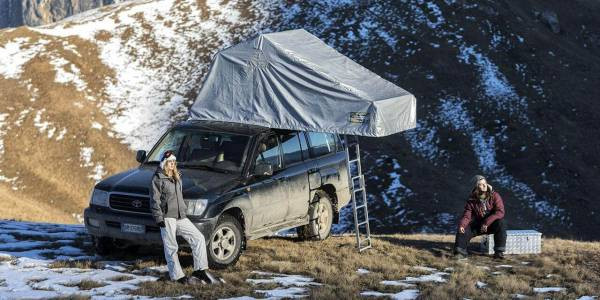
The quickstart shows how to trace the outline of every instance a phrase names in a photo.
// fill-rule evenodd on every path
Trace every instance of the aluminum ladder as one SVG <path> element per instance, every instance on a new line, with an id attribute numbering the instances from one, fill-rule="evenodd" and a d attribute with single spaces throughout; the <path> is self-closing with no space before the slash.
<path id="1" fill-rule="evenodd" d="M 365 182 L 361 164 L 360 149 L 358 141 L 358 137 L 354 136 L 354 141 L 350 143 L 348 136 L 344 136 L 344 140 L 346 145 L 346 161 L 348 173 L 349 186 L 353 209 L 354 221 L 357 245 L 358 251 L 361 252 L 372 247 L 371 241 L 367 202 Z M 363 213 L 359 213 L 361 209 L 365 211 Z"/>

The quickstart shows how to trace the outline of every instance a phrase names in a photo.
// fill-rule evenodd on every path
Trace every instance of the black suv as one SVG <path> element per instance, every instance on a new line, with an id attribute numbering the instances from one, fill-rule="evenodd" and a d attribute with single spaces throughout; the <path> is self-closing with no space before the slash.
<path id="1" fill-rule="evenodd" d="M 116 247 L 161 243 L 160 231 L 151 217 L 149 205 L 149 189 L 152 177 L 164 152 L 168 150 L 174 151 L 183 182 L 183 196 L 186 203 L 188 217 L 203 233 L 207 241 L 209 263 L 212 268 L 222 268 L 236 262 L 245 246 L 246 239 L 255 239 L 273 234 L 284 229 L 296 228 L 299 238 L 321 240 L 328 237 L 333 223 L 338 223 L 340 209 L 350 201 L 345 147 L 337 134 L 268 129 L 264 127 L 223 122 L 203 121 L 186 121 L 175 126 L 166 132 L 148 154 L 142 150 L 137 152 L 139 167 L 108 177 L 96 185 L 92 193 L 89 206 L 84 212 L 86 228 L 93 238 L 96 251 L 100 254 L 106 254 Z"/>

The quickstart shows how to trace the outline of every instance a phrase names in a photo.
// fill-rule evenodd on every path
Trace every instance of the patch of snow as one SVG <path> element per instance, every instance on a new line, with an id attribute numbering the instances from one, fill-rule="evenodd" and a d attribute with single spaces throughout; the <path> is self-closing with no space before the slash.
<path id="1" fill-rule="evenodd" d="M 532 262 L 524 261 L 520 263 L 523 265 L 530 265 L 531 263 Z"/>
<path id="2" fill-rule="evenodd" d="M 26 108 L 28 109 L 25 109 L 19 113 L 19 117 L 18 118 L 14 123 L 16 126 L 20 127 L 25 118 L 32 110 L 31 108 Z M 0 114 L 0 121 L 1 122 L 2 117 Z M 0 122 L 0 128 L 1 128 L 2 124 Z M 1 152 L 1 146 L 0 148 L 0 154 Z"/>
<path id="3" fill-rule="evenodd" d="M 582 296 L 576 299 L 577 300 L 594 300 L 599 298 L 596 296 Z"/>
<path id="4" fill-rule="evenodd" d="M 402 282 L 414 283 L 421 282 L 434 282 L 443 283 L 447 281 L 443 276 L 449 275 L 449 273 L 443 272 L 437 272 L 432 274 L 419 276 L 420 277 L 406 277 Z"/>
<path id="5" fill-rule="evenodd" d="M 300 275 L 293 275 L 281 274 L 265 272 L 257 271 L 253 271 L 252 274 L 256 274 L 263 277 L 268 277 L 270 278 L 254 279 L 246 279 L 246 282 L 253 284 L 262 284 L 273 283 L 281 285 L 286 287 L 293 286 L 299 287 L 312 286 L 318 286 L 322 284 L 315 282 L 313 278 L 307 277 Z"/>
<path id="6" fill-rule="evenodd" d="M 80 159 L 83 163 L 79 165 L 82 167 L 90 167 L 94 165 L 91 160 L 92 156 L 92 155 L 94 151 L 93 147 L 81 147 L 80 152 Z"/>
<path id="7" fill-rule="evenodd" d="M 94 121 L 93 123 L 92 121 L 92 126 L 90 126 L 94 129 L 100 130 L 104 127 L 99 123 Z"/>
<path id="8" fill-rule="evenodd" d="M 511 265 L 497 265 L 496 268 L 513 268 L 513 266 Z"/>
<path id="9" fill-rule="evenodd" d="M 48 42 L 42 40 L 33 45 L 29 44 L 31 38 L 25 37 L 20 37 L 6 43 L 0 47 L 0 67 L 0 74 L 6 78 L 14 79 L 18 79 L 23 71 L 22 67 L 44 49 L 44 45 Z M 28 48 L 23 46 L 28 45 Z"/>
<path id="10" fill-rule="evenodd" d="M 540 293 L 557 292 L 561 292 L 566 290 L 566 288 L 562 287 L 545 287 L 541 288 L 533 288 L 533 291 L 536 293 Z"/>
<path id="11" fill-rule="evenodd" d="M 436 165 L 437 165 L 439 159 L 446 156 L 445 150 L 440 149 L 438 145 L 439 143 L 439 138 L 437 135 L 437 131 L 436 127 L 432 126 L 425 120 L 418 120 L 416 128 L 403 132 L 403 135 L 411 145 L 412 151 Z"/>
<path id="12" fill-rule="evenodd" d="M 484 288 L 489 284 L 479 281 L 476 282 L 476 287 L 480 289 Z"/>
<path id="13" fill-rule="evenodd" d="M 80 77 L 80 70 L 76 66 L 65 59 L 61 57 L 52 57 L 49 64 L 52 64 L 56 73 L 55 82 L 59 83 L 64 84 L 72 83 L 76 88 L 80 92 L 86 89 L 87 85 Z M 69 68 L 65 68 L 68 64 Z"/>
<path id="14" fill-rule="evenodd" d="M 65 129 L 64 127 L 59 133 L 57 137 L 56 136 L 56 140 L 62 140 L 67 131 L 66 127 Z"/>
<path id="15" fill-rule="evenodd" d="M 52 123 L 47 121 L 42 121 L 42 114 L 47 110 L 44 108 L 42 109 L 37 111 L 35 116 L 34 119 L 34 126 L 38 129 L 40 133 L 44 133 L 47 129 L 47 136 L 48 138 L 52 138 L 56 129 Z"/>
<path id="16" fill-rule="evenodd" d="M 494 101 L 493 104 L 499 109 L 506 111 L 519 117 L 521 121 L 530 124 L 526 113 L 528 106 L 526 99 L 518 96 L 514 87 L 509 83 L 507 78 L 501 73 L 499 69 L 489 58 L 475 50 L 475 46 L 463 46 L 460 47 L 460 52 L 458 56 L 459 60 L 465 63 L 476 66 L 479 70 L 480 80 L 480 84 L 483 89 L 486 96 Z"/>
<path id="17" fill-rule="evenodd" d="M 4 145 L 2 137 L 6 135 L 6 133 L 3 129 L 3 128 L 6 124 L 7 123 L 6 120 L 9 115 L 8 113 L 0 113 L 0 159 L 4 153 Z"/>
<path id="18" fill-rule="evenodd" d="M 128 291 L 137 289 L 139 284 L 146 281 L 155 281 L 157 277 L 132 275 L 113 270 L 107 269 L 49 268 L 50 264 L 55 261 L 60 260 L 95 259 L 95 257 L 86 255 L 82 249 L 64 244 L 75 244 L 75 238 L 86 238 L 85 228 L 81 225 L 69 225 L 42 223 L 8 221 L 0 220 L 0 239 L 4 242 L 0 247 L 0 257 L 10 259 L 10 262 L 0 263 L 0 278 L 4 279 L 0 287 L 0 298 L 21 299 L 43 299 L 59 297 L 77 296 L 97 298 L 129 298 Z M 84 280 L 91 280 L 104 285 L 88 290 L 81 289 L 75 285 Z M 110 281 L 111 278 L 125 275 L 132 278 L 124 281 Z M 50 254 L 55 258 L 49 258 Z"/>
<path id="19" fill-rule="evenodd" d="M 413 287 L 416 285 L 408 283 L 399 281 L 391 281 L 387 280 L 385 281 L 381 281 L 380 284 L 390 286 L 399 286 L 405 288 Z"/>
<path id="20" fill-rule="evenodd" d="M 375 291 L 364 291 L 360 293 L 361 296 L 368 297 L 388 297 L 395 300 L 404 300 L 415 299 L 417 298 L 419 294 L 419 290 L 413 289 L 408 289 L 397 293 L 383 293 Z"/>
<path id="21" fill-rule="evenodd" d="M 265 294 L 265 296 L 275 298 L 273 299 L 292 298 L 299 298 L 308 297 L 308 289 L 304 288 L 294 287 L 289 287 L 287 288 L 278 288 L 270 290 L 256 290 L 255 293 Z"/>
<path id="22" fill-rule="evenodd" d="M 366 269 L 360 268 L 358 270 L 357 268 L 357 273 L 361 275 L 368 274 L 370 273 L 370 271 Z"/>
<path id="23" fill-rule="evenodd" d="M 417 270 L 429 272 L 434 272 L 439 271 L 435 268 L 428 267 L 422 266 L 413 266 L 410 268 Z"/>

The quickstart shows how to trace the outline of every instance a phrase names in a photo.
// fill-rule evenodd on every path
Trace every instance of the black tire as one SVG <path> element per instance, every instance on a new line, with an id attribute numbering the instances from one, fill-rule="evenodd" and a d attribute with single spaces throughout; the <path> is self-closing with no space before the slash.
<path id="1" fill-rule="evenodd" d="M 99 255 L 108 255 L 114 252 L 114 247 L 112 239 L 111 239 L 107 237 L 100 237 L 92 236 L 92 237 L 95 253 Z"/>
<path id="2" fill-rule="evenodd" d="M 317 200 L 310 204 L 308 213 L 309 219 L 309 224 L 303 226 L 297 227 L 298 237 L 302 240 L 324 240 L 328 238 L 330 234 L 334 216 L 333 211 L 331 198 L 325 191 L 317 191 L 316 196 L 317 196 Z"/>
<path id="3" fill-rule="evenodd" d="M 209 239 L 207 241 L 207 249 L 209 266 L 213 269 L 223 269 L 236 263 L 240 257 L 245 241 L 242 227 L 237 219 L 230 215 L 223 215 L 219 220 Z"/>

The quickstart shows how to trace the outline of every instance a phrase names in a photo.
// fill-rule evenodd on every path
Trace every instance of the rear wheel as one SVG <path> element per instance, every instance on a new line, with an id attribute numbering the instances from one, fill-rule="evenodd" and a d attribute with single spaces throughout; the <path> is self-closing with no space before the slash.
<path id="1" fill-rule="evenodd" d="M 308 214 L 309 216 L 309 224 L 297 228 L 297 232 L 300 239 L 307 240 L 324 240 L 329 237 L 334 217 L 331 198 L 328 194 L 323 191 L 318 191 L 317 194 L 318 200 L 314 202 L 310 205 Z"/>
<path id="2" fill-rule="evenodd" d="M 208 242 L 208 258 L 210 267 L 214 269 L 222 269 L 227 267 L 227 266 L 235 264 L 240 257 L 244 241 L 242 227 L 237 219 L 230 215 L 223 215 L 219 220 Z"/>

